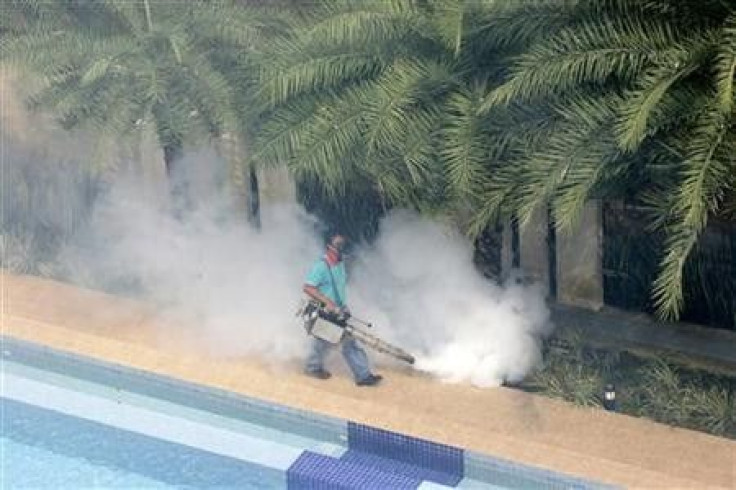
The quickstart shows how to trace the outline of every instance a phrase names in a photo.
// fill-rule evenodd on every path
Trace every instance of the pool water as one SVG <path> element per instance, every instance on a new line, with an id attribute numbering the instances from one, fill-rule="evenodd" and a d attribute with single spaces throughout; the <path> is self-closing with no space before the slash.
<path id="1" fill-rule="evenodd" d="M 270 427 L 242 418 L 231 418 L 103 383 L 75 377 L 4 359 L 2 367 L 2 398 L 3 488 L 250 488 L 273 489 L 286 487 L 286 471 L 305 449 L 337 455 L 343 449 L 337 445 Z"/>
<path id="2" fill-rule="evenodd" d="M 241 395 L 78 356 L 2 336 L 2 377 L 0 399 L 2 406 L 2 488 L 43 488 L 66 489 L 97 488 L 228 488 L 251 489 L 313 488 L 438 489 L 444 488 L 545 490 L 556 489 L 609 489 L 605 485 L 486 456 L 389 431 L 264 402 Z"/>
<path id="3" fill-rule="evenodd" d="M 284 487 L 275 477 L 244 461 L 223 457 L 193 448 L 175 444 L 19 402 L 3 398 L 3 488 L 14 488 L 214 488 L 276 489 Z"/>
<path id="4" fill-rule="evenodd" d="M 41 488 L 45 487 L 62 488 L 83 488 L 87 487 L 106 488 L 139 488 L 158 489 L 175 488 L 177 487 L 145 476 L 102 464 L 98 464 L 83 457 L 68 456 L 34 445 L 17 442 L 7 437 L 1 437 L 0 441 L 3 453 L 3 481 L 6 488 Z"/>

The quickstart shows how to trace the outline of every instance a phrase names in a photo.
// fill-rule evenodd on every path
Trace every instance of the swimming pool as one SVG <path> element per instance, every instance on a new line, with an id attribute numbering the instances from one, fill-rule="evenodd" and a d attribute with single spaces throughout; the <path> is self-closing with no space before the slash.
<path id="1" fill-rule="evenodd" d="M 511 488 L 516 489 L 611 488 L 604 485 L 498 459 L 380 429 L 260 401 L 245 396 L 54 350 L 3 336 L 2 361 L 2 472 L 4 488 L 239 488 L 250 489 L 303 488 Z"/>

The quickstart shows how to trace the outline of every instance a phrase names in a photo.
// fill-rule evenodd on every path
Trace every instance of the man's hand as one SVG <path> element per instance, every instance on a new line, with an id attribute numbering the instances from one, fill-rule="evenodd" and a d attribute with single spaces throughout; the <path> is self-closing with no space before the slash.
<path id="1" fill-rule="evenodd" d="M 341 311 L 341 308 L 337 306 L 334 302 L 329 301 L 324 303 L 325 304 L 325 308 L 328 312 L 332 313 L 337 314 L 339 315 Z"/>
<path id="2" fill-rule="evenodd" d="M 303 288 L 304 293 L 314 300 L 320 303 L 328 312 L 337 313 L 339 312 L 339 309 L 335 303 L 326 296 L 319 291 L 316 287 L 308 284 L 305 284 Z"/>

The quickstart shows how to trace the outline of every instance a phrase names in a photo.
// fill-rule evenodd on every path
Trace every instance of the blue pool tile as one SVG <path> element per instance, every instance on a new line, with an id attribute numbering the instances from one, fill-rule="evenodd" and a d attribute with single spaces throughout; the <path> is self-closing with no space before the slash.
<path id="1" fill-rule="evenodd" d="M 462 449 L 397 433 L 360 424 L 348 422 L 348 443 L 349 449 L 392 459 L 451 476 L 455 484 L 464 477 L 464 453 Z"/>
<path id="2" fill-rule="evenodd" d="M 311 452 L 305 451 L 287 471 L 287 484 L 289 489 L 308 490 L 349 490 L 353 489 L 378 490 L 391 490 L 415 489 L 420 485 L 421 480 L 402 474 L 387 472 L 380 469 Z"/>
<path id="3" fill-rule="evenodd" d="M 510 490 L 509 487 L 471 479 L 465 478 L 454 488 L 461 490 Z M 419 488 L 418 490 L 435 490 L 434 488 L 423 484 Z M 535 487 L 529 486 L 523 490 L 535 490 Z"/>
<path id="4" fill-rule="evenodd" d="M 455 487 L 450 487 L 440 484 L 433 482 L 423 481 L 416 490 L 446 490 L 452 488 L 457 488 Z M 485 488 L 481 490 L 496 490 L 492 488 Z"/>
<path id="5" fill-rule="evenodd" d="M 394 459 L 385 458 L 374 454 L 354 450 L 350 450 L 341 457 L 341 460 L 363 466 L 368 468 L 372 468 L 391 473 L 402 474 L 420 481 L 424 480 L 450 486 L 455 486 L 463 478 L 456 474 L 447 473 L 440 471 Z"/>

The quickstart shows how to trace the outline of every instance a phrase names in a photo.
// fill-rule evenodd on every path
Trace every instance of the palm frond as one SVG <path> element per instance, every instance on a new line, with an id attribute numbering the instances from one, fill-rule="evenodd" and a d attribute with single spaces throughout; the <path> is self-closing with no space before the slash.
<path id="1" fill-rule="evenodd" d="M 495 223 L 504 218 L 510 218 L 515 209 L 514 196 L 518 194 L 518 188 L 521 182 L 521 165 L 513 161 L 508 165 L 499 167 L 490 172 L 480 189 L 477 198 L 473 201 L 474 211 L 469 222 L 467 231 L 470 237 L 477 237 L 490 225 Z"/>
<path id="2" fill-rule="evenodd" d="M 461 199 L 474 198 L 485 179 L 485 172 L 484 165 L 488 158 L 490 151 L 486 146 L 487 138 L 481 131 L 480 117 L 476 113 L 476 109 L 481 93 L 479 89 L 474 92 L 466 91 L 459 91 L 450 95 L 447 100 L 445 112 L 447 114 L 441 134 L 443 143 L 438 153 L 445 163 L 447 170 L 448 182 L 456 197 Z"/>
<path id="3" fill-rule="evenodd" d="M 465 33 L 466 25 L 468 23 L 469 5 L 473 3 L 462 0 L 430 0 L 429 5 L 434 14 L 431 18 L 436 32 L 440 41 L 444 44 L 445 48 L 456 57 L 460 54 Z"/>
<path id="4" fill-rule="evenodd" d="M 682 281 L 685 262 L 706 225 L 710 214 L 717 212 L 724 195 L 730 169 L 727 163 L 717 160 L 717 151 L 727 133 L 728 129 L 723 117 L 712 104 L 701 115 L 697 126 L 688 143 L 684 163 L 682 180 L 679 186 L 673 216 L 674 221 L 669 230 L 665 256 L 662 260 L 659 275 L 654 283 L 653 296 L 659 314 L 666 318 L 674 318 L 681 310 L 683 302 Z"/>
<path id="5" fill-rule="evenodd" d="M 271 36 L 280 35 L 285 35 L 291 22 L 291 17 L 289 11 L 285 9 L 275 9 L 233 8 L 230 1 L 219 0 L 207 2 L 191 2 L 192 11 L 188 28 L 196 33 L 198 38 L 207 40 L 217 46 L 231 46 L 249 50 L 261 49 Z"/>
<path id="6" fill-rule="evenodd" d="M 583 204 L 579 195 L 581 189 L 586 193 L 598 183 L 598 179 L 602 173 L 597 168 L 616 158 L 616 154 L 606 140 L 606 128 L 615 117 L 614 108 L 619 99 L 613 95 L 606 99 L 590 98 L 583 96 L 570 98 L 560 102 L 556 110 L 564 120 L 549 136 L 539 149 L 522 157 L 523 175 L 517 198 L 518 214 L 521 223 L 528 222 L 538 207 L 550 203 L 555 195 L 567 181 L 569 174 L 575 175 L 576 180 L 568 184 L 567 202 L 565 208 L 569 214 L 558 214 L 559 226 L 571 226 Z M 570 199 L 575 193 L 570 190 L 577 191 L 578 199 Z"/>
<path id="7" fill-rule="evenodd" d="M 360 87 L 359 91 L 362 103 L 366 111 L 364 121 L 366 126 L 365 135 L 368 157 L 382 149 L 398 149 L 406 137 L 408 132 L 428 132 L 433 124 L 431 113 L 424 110 L 420 104 L 423 95 L 422 86 L 430 76 L 431 67 L 424 63 L 399 60 L 389 68 L 367 89 Z"/>
<path id="8" fill-rule="evenodd" d="M 676 318 L 683 306 L 684 301 L 683 292 L 683 273 L 685 262 L 698 240 L 700 230 L 689 228 L 683 228 L 675 232 L 671 232 L 666 242 L 666 252 L 660 263 L 660 271 L 653 284 L 652 296 L 657 307 L 658 313 L 661 317 L 671 319 Z"/>
<path id="9" fill-rule="evenodd" d="M 406 125 L 412 129 L 405 132 L 405 137 L 399 150 L 401 165 L 406 171 L 412 184 L 419 189 L 425 186 L 430 193 L 434 183 L 442 180 L 442 173 L 436 153 L 436 137 L 442 113 L 432 108 L 427 108 L 413 112 Z"/>
<path id="10" fill-rule="evenodd" d="M 299 98 L 282 105 L 271 113 L 265 123 L 260 129 L 254 143 L 254 151 L 251 158 L 256 165 L 275 166 L 288 163 L 293 157 L 298 149 L 305 145 L 304 141 L 312 116 L 326 101 L 313 97 L 311 98 Z"/>
<path id="11" fill-rule="evenodd" d="M 718 148 L 728 133 L 729 127 L 724 119 L 723 115 L 711 106 L 703 112 L 688 144 L 684 172 L 679 194 L 677 211 L 686 226 L 702 229 L 707 221 L 708 214 L 716 210 L 719 202 L 723 195 L 723 186 L 729 174 L 729 167 L 727 163 L 716 159 Z"/>
<path id="12" fill-rule="evenodd" d="M 699 116 L 699 110 L 692 109 L 706 107 L 710 99 L 709 94 L 702 89 L 699 82 L 683 81 L 670 86 L 662 95 L 656 104 L 652 104 L 651 110 L 647 115 L 647 121 L 644 134 L 641 139 L 642 143 L 648 137 L 657 135 L 659 144 L 665 144 L 664 138 L 669 142 L 675 133 L 693 125 Z M 628 103 L 624 102 L 621 107 L 626 107 Z"/>
<path id="13" fill-rule="evenodd" d="M 702 60 L 695 54 L 693 49 L 678 50 L 663 54 L 663 61 L 657 62 L 642 73 L 635 88 L 626 94 L 620 110 L 620 115 L 616 125 L 616 129 L 621 147 L 627 151 L 635 151 L 648 133 L 648 125 L 651 116 L 673 85 L 679 80 L 683 79 L 698 68 Z"/>
<path id="14" fill-rule="evenodd" d="M 427 33 L 415 4 L 409 1 L 398 0 L 382 2 L 354 2 L 341 6 L 326 9 L 325 16 L 308 25 L 305 29 L 296 29 L 297 38 L 302 45 L 311 47 L 315 51 L 340 45 L 344 49 L 353 49 L 368 45 L 384 46 L 400 42 L 414 35 L 423 36 Z"/>
<path id="15" fill-rule="evenodd" d="M 471 11 L 468 19 L 470 24 L 466 32 L 466 36 L 489 47 L 506 50 L 512 50 L 526 47 L 557 32 L 561 29 L 570 25 L 576 18 L 577 9 L 573 2 L 560 2 L 556 0 L 543 1 L 531 0 L 504 0 L 491 2 L 471 2 L 469 7 Z"/>
<path id="16" fill-rule="evenodd" d="M 260 99 L 266 103 L 268 107 L 273 107 L 288 100 L 297 94 L 329 90 L 350 83 L 372 78 L 380 73 L 384 67 L 383 63 L 375 55 L 371 49 L 365 52 L 323 54 L 319 58 L 303 59 L 285 68 L 270 67 L 263 70 L 260 83 Z"/>
<path id="17" fill-rule="evenodd" d="M 338 193 L 344 191 L 346 183 L 350 177 L 350 170 L 360 161 L 364 151 L 362 135 L 363 125 L 363 109 L 358 98 L 354 92 L 350 91 L 328 106 L 324 106 L 308 119 L 300 139 L 301 145 L 295 148 L 293 156 L 289 161 L 290 167 L 297 177 L 309 174 L 320 177 L 328 190 Z M 339 162 L 338 166 L 333 162 Z"/>
<path id="18" fill-rule="evenodd" d="M 135 2 L 122 0 L 103 0 L 101 3 L 88 5 L 87 9 L 94 10 L 97 15 L 102 15 L 108 28 L 113 28 L 118 27 L 123 29 L 128 32 L 138 35 L 142 35 L 147 29 L 147 24 L 144 6 L 141 2 Z"/>
<path id="19" fill-rule="evenodd" d="M 734 79 L 736 68 L 736 12 L 728 17 L 724 23 L 722 31 L 723 35 L 718 50 L 715 67 L 716 71 L 715 76 L 716 81 L 717 99 L 720 112 L 727 116 L 731 115 L 734 105 Z"/>
<path id="20" fill-rule="evenodd" d="M 512 99 L 523 101 L 556 94 L 570 89 L 584 83 L 602 83 L 612 76 L 622 81 L 634 79 L 644 67 L 656 59 L 660 50 L 667 50 L 679 40 L 668 24 L 645 20 L 637 17 L 609 18 L 603 17 L 596 22 L 565 29 L 548 40 L 541 41 L 528 49 L 513 66 L 509 80 L 489 93 L 480 108 L 481 112 L 485 112 L 495 105 L 506 104 Z"/>
<path id="21" fill-rule="evenodd" d="M 620 156 L 614 140 L 609 134 L 600 134 L 590 151 L 569 168 L 564 179 L 556 190 L 552 202 L 554 222 L 557 229 L 564 232 L 570 232 L 577 226 L 586 203 L 593 197 L 596 190 L 625 173 L 627 169 L 626 163 L 619 160 Z"/>

